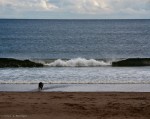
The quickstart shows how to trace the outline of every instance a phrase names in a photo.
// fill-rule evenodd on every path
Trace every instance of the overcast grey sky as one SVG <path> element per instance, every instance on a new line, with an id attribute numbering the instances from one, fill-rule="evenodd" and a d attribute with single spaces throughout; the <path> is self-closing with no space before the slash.
<path id="1" fill-rule="evenodd" d="M 42 19 L 150 19 L 150 0 L 0 0 L 0 18 L 26 18 L 37 19 L 35 18 Z"/>

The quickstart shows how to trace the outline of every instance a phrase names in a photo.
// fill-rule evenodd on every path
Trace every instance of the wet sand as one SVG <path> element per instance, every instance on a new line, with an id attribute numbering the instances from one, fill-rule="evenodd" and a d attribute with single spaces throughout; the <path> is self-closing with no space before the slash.
<path id="1" fill-rule="evenodd" d="M 105 92 L 89 92 L 91 93 L 85 92 L 79 92 L 75 93 L 69 92 L 0 92 L 0 119 L 55 119 L 150 119 L 150 93 L 133 93 Z"/>

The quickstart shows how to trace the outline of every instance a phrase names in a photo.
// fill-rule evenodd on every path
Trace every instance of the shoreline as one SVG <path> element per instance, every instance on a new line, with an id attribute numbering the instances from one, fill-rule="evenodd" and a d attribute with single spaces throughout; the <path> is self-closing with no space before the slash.
<path id="1" fill-rule="evenodd" d="M 42 92 L 150 92 L 150 84 L 44 84 L 44 86 Z M 38 84 L 0 84 L 0 92 L 38 92 Z"/>
<path id="2" fill-rule="evenodd" d="M 148 92 L 143 93 L 139 92 L 119 93 L 121 92 L 12 92 L 0 92 L 0 119 L 5 119 L 12 118 L 23 119 L 21 118 L 28 119 L 44 119 L 42 118 L 49 119 L 49 118 L 56 119 L 74 119 L 78 118 L 83 119 L 95 119 L 99 118 L 106 119 L 127 119 L 125 118 L 132 119 L 148 119 L 150 116 L 150 93 Z"/>

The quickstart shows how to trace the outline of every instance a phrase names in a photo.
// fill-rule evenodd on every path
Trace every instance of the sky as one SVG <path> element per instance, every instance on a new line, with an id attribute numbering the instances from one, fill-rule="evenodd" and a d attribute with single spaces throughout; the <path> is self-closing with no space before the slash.
<path id="1" fill-rule="evenodd" d="M 25 19 L 150 19 L 150 0 L 0 0 L 0 18 L 6 18 Z"/>

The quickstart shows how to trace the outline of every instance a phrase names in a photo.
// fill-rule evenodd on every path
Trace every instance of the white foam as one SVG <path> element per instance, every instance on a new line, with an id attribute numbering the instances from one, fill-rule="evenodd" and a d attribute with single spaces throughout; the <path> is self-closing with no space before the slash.
<path id="1" fill-rule="evenodd" d="M 150 84 L 150 67 L 111 67 L 107 66 L 109 67 L 86 67 L 82 68 L 70 67 L 64 67 L 59 68 L 55 67 L 51 67 L 33 68 L 1 68 L 0 71 L 0 84 L 36 84 L 40 82 L 42 82 L 45 84 Z"/>
<path id="2" fill-rule="evenodd" d="M 111 65 L 111 62 L 107 62 L 95 60 L 96 59 L 88 59 L 90 60 L 83 58 L 76 58 L 74 59 L 66 60 L 62 60 L 60 59 L 56 60 L 53 62 L 46 64 L 45 63 L 46 66 L 55 67 L 94 67 L 103 66 L 107 66 Z"/>

